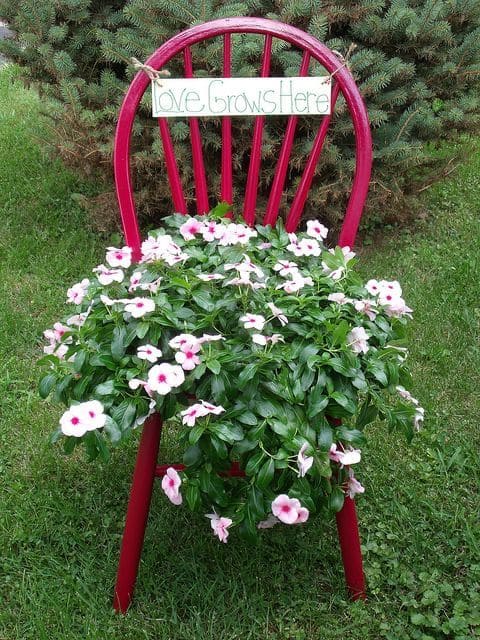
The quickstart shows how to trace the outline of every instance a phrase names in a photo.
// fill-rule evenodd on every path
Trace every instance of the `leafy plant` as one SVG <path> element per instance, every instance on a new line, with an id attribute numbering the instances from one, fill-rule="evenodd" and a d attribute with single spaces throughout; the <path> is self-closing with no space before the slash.
<path id="1" fill-rule="evenodd" d="M 402 345 L 404 326 L 410 314 L 398 282 L 370 280 L 364 284 L 354 270 L 355 254 L 347 247 L 326 250 L 323 241 L 329 231 L 317 221 L 308 221 L 306 234 L 287 234 L 281 226 L 252 228 L 218 217 L 225 214 L 229 205 L 219 205 L 209 218 L 184 218 L 177 215 L 166 218 L 166 228 L 152 233 L 142 244 L 140 262 L 132 262 L 132 249 L 108 247 L 105 264 L 94 268 L 95 278 L 83 280 L 68 289 L 68 300 L 77 306 L 77 313 L 44 333 L 49 342 L 43 362 L 49 370 L 40 382 L 40 394 L 69 405 L 52 440 L 65 436 L 64 447 L 68 454 L 82 441 L 90 459 L 109 456 L 109 447 L 120 444 L 155 411 L 172 424 L 183 448 L 184 470 L 168 468 L 161 485 L 174 505 L 185 501 L 192 510 L 208 510 L 214 532 L 226 542 L 229 526 L 237 527 L 242 535 L 253 540 L 259 528 L 268 528 L 280 521 L 289 524 L 304 522 L 310 514 L 341 510 L 345 495 L 353 496 L 364 491 L 350 467 L 360 461 L 365 426 L 378 418 L 411 437 L 423 419 L 423 410 L 407 390 L 406 350 Z"/>

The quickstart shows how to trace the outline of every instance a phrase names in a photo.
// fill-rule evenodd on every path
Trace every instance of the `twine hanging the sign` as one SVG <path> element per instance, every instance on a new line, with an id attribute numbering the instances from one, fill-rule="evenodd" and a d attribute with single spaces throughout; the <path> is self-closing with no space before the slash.
<path id="1" fill-rule="evenodd" d="M 165 69 L 159 70 L 155 69 L 149 65 L 141 63 L 139 60 L 134 57 L 130 57 L 131 63 L 135 70 L 142 71 L 146 73 L 150 80 L 156 83 L 160 86 L 162 86 L 160 79 L 163 77 L 168 77 L 171 75 L 169 71 Z"/>

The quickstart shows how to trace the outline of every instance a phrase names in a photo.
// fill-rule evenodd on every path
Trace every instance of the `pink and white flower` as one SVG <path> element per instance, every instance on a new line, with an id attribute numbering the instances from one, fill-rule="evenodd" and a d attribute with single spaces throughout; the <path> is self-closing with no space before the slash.
<path id="1" fill-rule="evenodd" d="M 202 232 L 204 227 L 204 224 L 194 218 L 189 218 L 181 225 L 179 230 L 184 239 L 188 241 L 194 239 L 196 235 Z"/>
<path id="2" fill-rule="evenodd" d="M 92 270 L 97 273 L 97 277 L 100 283 L 105 286 L 113 283 L 114 282 L 121 283 L 124 278 L 124 272 L 120 269 L 108 269 L 105 265 L 101 264 Z"/>
<path id="3" fill-rule="evenodd" d="M 150 389 L 160 395 L 167 395 L 174 388 L 181 386 L 185 380 L 185 376 L 182 368 L 177 365 L 171 365 L 167 363 L 163 363 L 159 365 L 155 365 L 149 370 L 147 383 Z"/>
<path id="4" fill-rule="evenodd" d="M 318 240 L 323 240 L 327 237 L 328 233 L 328 229 L 317 220 L 307 220 L 307 229 L 306 234 Z"/>
<path id="5" fill-rule="evenodd" d="M 302 289 L 305 286 L 313 286 L 313 281 L 310 276 L 304 277 L 299 272 L 296 274 L 292 274 L 292 280 L 286 280 L 283 284 L 277 285 L 276 289 L 283 289 L 287 294 L 295 293 Z"/>
<path id="6" fill-rule="evenodd" d="M 353 500 L 356 494 L 361 494 L 365 492 L 365 488 L 361 484 L 355 477 L 353 471 L 349 468 L 349 476 L 347 484 L 347 495 Z"/>
<path id="7" fill-rule="evenodd" d="M 83 326 L 87 317 L 88 317 L 88 312 L 81 312 L 83 313 L 73 315 L 66 320 L 67 325 L 72 326 L 79 326 L 77 327 Z"/>
<path id="8" fill-rule="evenodd" d="M 266 304 L 270 310 L 275 318 L 278 319 L 281 325 L 284 326 L 289 323 L 288 322 L 288 318 L 287 317 L 282 310 L 275 306 L 274 303 L 270 302 Z"/>
<path id="9" fill-rule="evenodd" d="M 219 405 L 219 406 L 212 405 L 212 404 L 204 400 L 200 400 L 200 401 L 202 405 L 208 412 L 209 413 L 215 415 L 219 415 L 225 411 L 224 407 Z"/>
<path id="10" fill-rule="evenodd" d="M 226 543 L 228 538 L 229 533 L 228 529 L 232 524 L 232 520 L 229 518 L 221 517 L 214 513 L 212 514 L 206 514 L 206 517 L 210 519 L 211 528 L 213 529 L 214 534 L 218 537 L 221 542 Z"/>
<path id="11" fill-rule="evenodd" d="M 365 287 L 370 294 L 373 295 L 378 295 L 380 292 L 380 287 L 379 282 L 375 279 L 371 279 L 366 283 Z"/>
<path id="12" fill-rule="evenodd" d="M 218 224 L 212 220 L 208 220 L 210 221 L 205 222 L 203 228 L 201 232 L 203 239 L 207 242 L 211 242 L 218 239 L 222 237 L 224 233 L 224 225 Z"/>
<path id="13" fill-rule="evenodd" d="M 130 285 L 128 290 L 129 292 L 133 292 L 134 290 L 140 286 L 140 284 L 143 274 L 144 273 L 140 271 L 136 271 L 131 275 L 130 280 Z"/>
<path id="14" fill-rule="evenodd" d="M 342 278 L 345 273 L 345 267 L 343 266 L 339 267 L 335 269 L 331 269 L 323 260 L 321 264 L 323 272 L 333 280 L 336 281 Z"/>
<path id="15" fill-rule="evenodd" d="M 294 262 L 286 260 L 280 260 L 274 265 L 273 269 L 278 272 L 280 276 L 284 277 L 298 273 L 299 269 L 298 270 L 298 265 Z"/>
<path id="16" fill-rule="evenodd" d="M 391 281 L 381 280 L 378 284 L 381 294 L 385 294 L 389 293 L 396 297 L 402 297 L 402 289 L 400 283 L 397 281 Z"/>
<path id="17" fill-rule="evenodd" d="M 282 522 L 286 524 L 297 524 L 307 521 L 309 514 L 308 509 L 303 507 L 298 499 L 294 498 L 290 498 L 285 494 L 279 494 L 272 503 L 272 513 Z"/>
<path id="18" fill-rule="evenodd" d="M 401 297 L 397 297 L 392 294 L 388 292 L 381 292 L 378 297 L 378 303 L 385 307 L 385 312 L 387 316 L 392 317 L 400 317 L 404 315 L 412 314 L 412 309 L 407 306 L 404 299 Z"/>
<path id="19" fill-rule="evenodd" d="M 295 235 L 295 238 L 291 240 L 291 243 L 287 246 L 287 250 L 293 252 L 297 257 L 304 256 L 319 256 L 321 252 L 321 248 L 317 240 L 313 238 L 304 238 L 299 241 L 295 234 L 289 234 L 289 237 Z"/>
<path id="20" fill-rule="evenodd" d="M 201 344 L 207 342 L 213 342 L 217 341 L 224 340 L 226 339 L 220 334 L 203 334 L 202 338 L 198 338 L 198 343 Z"/>
<path id="21" fill-rule="evenodd" d="M 369 349 L 368 341 L 369 337 L 364 328 L 362 327 L 355 327 L 347 334 L 348 346 L 356 353 L 366 353 Z"/>
<path id="22" fill-rule="evenodd" d="M 174 349 L 180 349 L 183 347 L 196 347 L 201 341 L 191 334 L 180 334 L 172 338 L 169 342 L 169 346 Z"/>
<path id="23" fill-rule="evenodd" d="M 335 443 L 332 443 L 329 452 L 329 459 L 340 464 L 343 466 L 348 466 L 360 462 L 361 458 L 361 450 L 350 447 L 346 449 L 339 449 Z"/>
<path id="24" fill-rule="evenodd" d="M 312 466 L 314 461 L 313 456 L 308 456 L 307 458 L 304 454 L 309 447 L 309 443 L 304 443 L 300 449 L 297 456 L 298 476 L 303 478 Z"/>
<path id="25" fill-rule="evenodd" d="M 60 425 L 62 433 L 67 436 L 72 436 L 79 437 L 83 436 L 86 432 L 101 428 L 105 425 L 106 419 L 103 406 L 98 400 L 94 400 L 71 406 L 60 418 Z"/>
<path id="26" fill-rule="evenodd" d="M 206 407 L 199 403 L 195 403 L 183 411 L 181 411 L 182 421 L 183 424 L 192 427 L 194 426 L 197 418 L 206 416 L 209 413 Z"/>
<path id="27" fill-rule="evenodd" d="M 81 304 L 86 294 L 88 287 L 90 283 L 89 279 L 84 278 L 81 282 L 75 284 L 67 290 L 67 302 L 77 304 Z"/>
<path id="28" fill-rule="evenodd" d="M 353 302 L 353 300 L 352 299 L 347 297 L 343 292 L 337 292 L 328 295 L 328 300 L 336 303 L 340 305 L 341 305 Z"/>
<path id="29" fill-rule="evenodd" d="M 125 311 L 131 314 L 135 318 L 143 317 L 145 314 L 150 313 L 155 310 L 155 303 L 152 299 L 148 298 L 134 297 L 136 298 L 126 301 L 125 307 Z"/>
<path id="30" fill-rule="evenodd" d="M 157 237 L 149 236 L 142 244 L 142 258 L 141 263 L 148 263 L 163 260 L 170 266 L 175 264 L 188 258 L 188 254 L 184 253 L 179 246 L 175 243 L 170 235 L 164 234 Z"/>
<path id="31" fill-rule="evenodd" d="M 266 322 L 265 318 L 261 315 L 248 313 L 241 317 L 240 316 L 240 321 L 244 323 L 245 329 L 255 329 L 259 331 L 263 329 Z"/>
<path id="32" fill-rule="evenodd" d="M 225 278 L 223 277 L 226 277 L 221 274 L 217 273 L 214 273 L 210 274 L 197 274 L 197 278 L 198 278 L 203 281 L 207 282 L 208 281 L 221 280 Z"/>
<path id="33" fill-rule="evenodd" d="M 284 342 L 284 337 L 280 334 L 274 334 L 271 336 L 267 336 L 260 334 L 252 334 L 252 341 L 256 344 L 263 346 L 267 345 L 268 343 L 275 344 L 279 342 Z"/>
<path id="34" fill-rule="evenodd" d="M 44 337 L 52 343 L 60 342 L 63 336 L 66 332 L 71 331 L 69 327 L 59 322 L 57 322 L 53 325 L 53 329 L 48 329 L 43 332 Z"/>
<path id="35" fill-rule="evenodd" d="M 183 369 L 189 371 L 194 369 L 200 362 L 200 358 L 196 355 L 200 349 L 200 346 L 197 341 L 197 344 L 191 346 L 189 345 L 185 345 L 181 346 L 180 350 L 175 354 L 175 360 L 181 365 Z"/>
<path id="36" fill-rule="evenodd" d="M 363 313 L 372 321 L 374 320 L 378 312 L 376 308 L 376 304 L 372 300 L 366 299 L 357 300 L 354 305 L 355 309 L 361 313 Z"/>
<path id="37" fill-rule="evenodd" d="M 183 500 L 180 492 L 180 488 L 182 481 L 177 471 L 173 467 L 169 467 L 166 471 L 165 475 L 163 476 L 161 485 L 162 489 L 168 498 L 174 505 L 181 505 Z"/>
<path id="38" fill-rule="evenodd" d="M 126 268 L 130 267 L 132 259 L 132 249 L 126 245 L 124 248 L 118 249 L 114 247 L 108 247 L 106 255 L 106 262 L 112 267 L 117 267 Z"/>
<path id="39" fill-rule="evenodd" d="M 137 352 L 137 357 L 141 359 L 146 360 L 154 364 L 162 355 L 162 351 L 156 347 L 149 344 L 138 347 Z"/>

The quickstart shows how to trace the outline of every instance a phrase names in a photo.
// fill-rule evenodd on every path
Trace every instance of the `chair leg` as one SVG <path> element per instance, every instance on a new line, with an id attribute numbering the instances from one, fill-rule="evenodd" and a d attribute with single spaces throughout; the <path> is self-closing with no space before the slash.
<path id="1" fill-rule="evenodd" d="M 366 599 L 366 592 L 359 533 L 355 504 L 353 500 L 346 496 L 341 511 L 336 514 L 337 527 L 345 575 L 346 583 L 353 600 L 362 599 Z"/>
<path id="2" fill-rule="evenodd" d="M 162 422 L 159 414 L 153 414 L 144 424 L 136 461 L 127 511 L 114 595 L 113 607 L 118 612 L 125 613 L 130 605 L 135 585 L 149 511 L 157 461 L 162 426 Z"/>

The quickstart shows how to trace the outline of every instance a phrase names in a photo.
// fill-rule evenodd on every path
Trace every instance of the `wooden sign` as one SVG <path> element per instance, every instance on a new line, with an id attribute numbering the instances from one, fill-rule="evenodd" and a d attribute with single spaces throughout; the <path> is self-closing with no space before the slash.
<path id="1" fill-rule="evenodd" d="M 214 78 L 202 78 L 162 79 L 152 82 L 152 108 L 154 117 L 235 116 L 301 115 L 306 114 L 326 115 L 330 113 L 331 101 L 331 80 L 329 76 L 322 77 Z"/>

